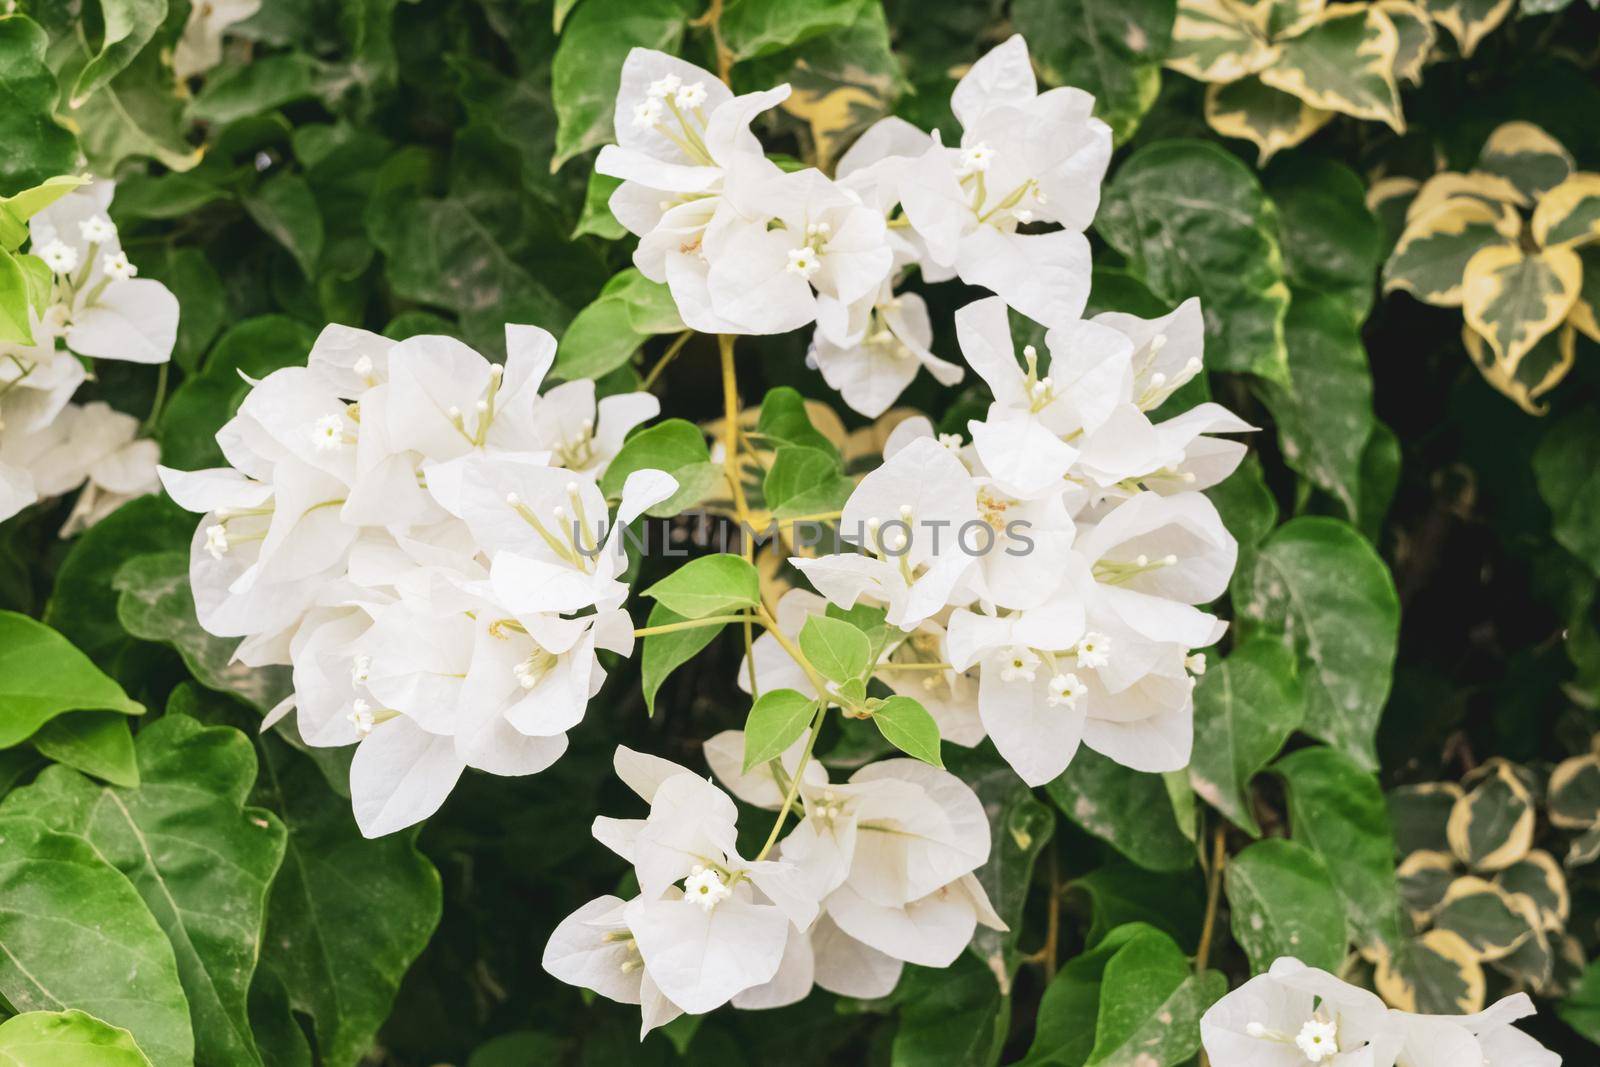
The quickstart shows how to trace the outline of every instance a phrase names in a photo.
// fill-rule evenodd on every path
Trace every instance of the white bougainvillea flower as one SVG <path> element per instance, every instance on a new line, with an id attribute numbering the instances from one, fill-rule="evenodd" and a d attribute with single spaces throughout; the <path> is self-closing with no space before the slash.
<path id="1" fill-rule="evenodd" d="M 138 438 L 139 420 L 99 402 L 64 409 L 66 462 L 83 474 L 73 482 L 84 486 L 61 530 L 61 537 L 68 537 L 90 527 L 133 498 L 159 490 L 157 471 L 159 448 L 154 440 Z"/>
<path id="2" fill-rule="evenodd" d="M 603 896 L 586 904 L 560 923 L 547 943 L 541 963 L 546 971 L 562 982 L 592 990 L 619 1003 L 640 1005 L 642 1016 L 640 1037 L 681 1015 L 683 1011 L 664 996 L 646 971 L 636 940 L 624 921 L 626 903 L 616 896 Z"/>
<path id="3" fill-rule="evenodd" d="M 869 418 L 876 418 L 888 409 L 924 367 L 941 385 L 954 386 L 964 377 L 964 369 L 931 353 L 933 333 L 925 302 L 913 292 L 895 295 L 886 279 L 874 306 L 870 309 L 862 338 L 855 344 L 835 344 L 819 329 L 814 336 L 810 353 L 828 385 L 839 391 L 847 406 Z"/>
<path id="4" fill-rule="evenodd" d="M 447 798 L 467 765 L 456 752 L 453 736 L 426 732 L 405 715 L 396 715 L 378 723 L 361 717 L 365 736 L 356 748 L 350 769 L 350 787 L 352 806 L 358 827 L 366 838 L 376 838 L 414 825 L 434 814 Z"/>
<path id="5" fill-rule="evenodd" d="M 1526 992 L 1504 997 L 1483 1012 L 1462 1016 L 1421 1016 L 1390 1010 L 1403 1041 L 1396 1067 L 1458 1067 L 1463 1064 L 1497 1067 L 1514 1064 L 1518 1067 L 1560 1067 L 1561 1057 L 1512 1025 L 1517 1020 L 1534 1015 L 1536 1010 Z"/>
<path id="6" fill-rule="evenodd" d="M 725 730 L 704 742 L 702 747 L 708 766 L 724 787 L 738 799 L 755 807 L 775 811 L 780 808 L 804 747 L 804 738 L 799 739 L 779 757 L 786 778 L 779 779 L 770 762 L 753 767 L 748 773 L 743 770 L 745 734 L 738 730 Z M 818 785 L 827 783 L 827 772 L 818 761 L 808 761 L 804 768 L 804 781 Z"/>
<path id="7" fill-rule="evenodd" d="M 925 241 L 929 257 L 970 284 L 987 287 L 1028 317 L 1052 326 L 1079 318 L 1087 299 L 1089 282 L 1089 248 L 1082 232 L 1093 218 L 1111 149 L 1111 130 L 1092 115 L 1093 97 L 1076 89 L 1058 88 L 1039 95 L 1024 40 L 1016 35 L 981 58 L 955 88 L 951 105 L 964 129 L 959 148 L 935 143 L 901 171 L 900 195 L 907 219 Z M 1017 228 L 1037 223 L 1059 223 L 1063 230 L 1028 234 Z"/>
<path id="8" fill-rule="evenodd" d="M 172 62 L 175 76 L 181 81 L 215 68 L 222 61 L 222 37 L 228 28 L 251 17 L 260 9 L 261 0 L 199 0 L 191 5 L 188 20 L 180 37 L 173 49 Z"/>
<path id="9" fill-rule="evenodd" d="M 978 709 L 978 669 L 963 670 L 884 669 L 875 676 L 896 693 L 917 699 L 936 720 L 942 741 L 972 747 L 983 740 L 985 731 Z M 933 619 L 924 621 L 888 652 L 885 661 L 891 668 L 948 663 L 950 655 L 945 627 Z"/>
<path id="10" fill-rule="evenodd" d="M 549 453 L 551 464 L 599 478 L 620 449 L 628 433 L 637 426 L 657 416 L 660 410 L 660 400 L 649 392 L 615 394 L 596 400 L 594 380 L 579 379 L 554 386 L 535 402 L 533 443 L 535 450 Z"/>
<path id="11" fill-rule="evenodd" d="M 388 354 L 398 342 L 379 334 L 338 324 L 330 324 L 320 332 L 308 356 L 307 367 L 328 390 L 347 400 L 362 398 L 373 388 L 388 381 Z"/>
<path id="12" fill-rule="evenodd" d="M 1276 960 L 1267 974 L 1259 975 L 1222 998 L 1201 1017 L 1202 1044 L 1213 1063 L 1253 1067 L 1298 1067 L 1312 1063 L 1321 1067 L 1392 1067 L 1401 1042 L 1382 1001 L 1372 993 L 1341 981 L 1332 975 L 1287 957 Z"/>

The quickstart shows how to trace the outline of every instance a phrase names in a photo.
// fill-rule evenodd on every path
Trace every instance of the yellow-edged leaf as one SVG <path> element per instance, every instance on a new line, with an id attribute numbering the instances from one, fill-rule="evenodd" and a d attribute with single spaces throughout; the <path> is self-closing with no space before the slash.
<path id="1" fill-rule="evenodd" d="M 1480 41 L 1502 23 L 1513 7 L 1513 0 L 1424 0 L 1424 6 L 1434 21 L 1445 28 L 1454 37 L 1463 56 L 1470 56 Z"/>
<path id="2" fill-rule="evenodd" d="M 1547 810 L 1551 824 L 1564 829 L 1587 829 L 1600 823 L 1600 758 L 1591 753 L 1570 758 L 1562 762 L 1552 771 L 1547 788 Z"/>
<path id="3" fill-rule="evenodd" d="M 1527 254 L 1517 246 L 1498 245 L 1481 249 L 1467 263 L 1462 286 L 1462 306 L 1467 323 L 1489 343 L 1498 361 L 1515 374 L 1518 364 L 1540 339 L 1558 327 L 1566 318 L 1577 296 L 1583 273 L 1581 260 L 1571 249 L 1553 248 Z"/>
<path id="4" fill-rule="evenodd" d="M 1408 210 L 1408 220 L 1419 216 L 1450 200 L 1467 197 L 1496 205 L 1528 206 L 1532 202 L 1508 179 L 1500 175 L 1479 171 L 1469 173 L 1441 172 L 1425 181 Z M 1512 214 L 1503 228 L 1506 236 L 1515 237 L 1520 230 L 1520 218 Z"/>
<path id="5" fill-rule="evenodd" d="M 1260 0 L 1256 5 L 1269 37 L 1274 40 L 1293 35 L 1320 15 L 1326 6 L 1326 0 Z"/>
<path id="6" fill-rule="evenodd" d="M 1600 174 L 1583 172 L 1571 176 L 1541 196 L 1532 217 L 1532 228 L 1535 239 L 1545 248 L 1561 247 L 1570 248 L 1589 243 L 1600 237 Z"/>
<path id="7" fill-rule="evenodd" d="M 1394 68 L 1400 40 L 1394 24 L 1380 8 L 1359 4 L 1331 4 L 1295 36 L 1277 43 L 1282 52 L 1277 61 L 1259 75 L 1266 84 L 1297 96 L 1315 107 L 1388 124 L 1397 132 L 1405 132 Z"/>
<path id="8" fill-rule="evenodd" d="M 1488 768 L 1489 773 L 1455 804 L 1447 824 L 1447 835 L 1452 852 L 1462 863 L 1475 870 L 1494 871 L 1509 866 L 1526 855 L 1531 846 L 1536 808 L 1526 788 L 1511 767 L 1502 761 Z"/>
<path id="9" fill-rule="evenodd" d="M 1420 86 L 1425 64 L 1436 42 L 1436 32 L 1433 22 L 1420 5 L 1412 0 L 1379 0 L 1373 5 L 1385 13 L 1394 25 L 1398 36 L 1398 44 L 1393 69 L 1395 79 Z"/>
<path id="10" fill-rule="evenodd" d="M 1399 289 L 1411 292 L 1417 299 L 1436 306 L 1453 307 L 1463 303 L 1463 280 L 1468 262 L 1486 247 L 1516 248 L 1506 230 L 1514 234 L 1519 223 L 1515 211 L 1508 206 L 1491 204 L 1475 198 L 1462 197 L 1439 204 L 1432 211 L 1411 218 L 1384 267 L 1385 291 Z"/>
<path id="11" fill-rule="evenodd" d="M 1496 875 L 1495 883 L 1512 895 L 1527 898 L 1535 905 L 1542 927 L 1548 931 L 1559 932 L 1565 927 L 1570 910 L 1570 892 L 1565 874 L 1556 860 L 1549 852 L 1535 849 L 1515 864 Z"/>
<path id="12" fill-rule="evenodd" d="M 1570 321 L 1560 329 L 1546 335 L 1514 366 L 1501 363 L 1488 343 L 1469 326 L 1463 326 L 1463 343 L 1471 360 L 1489 384 L 1515 402 L 1530 415 L 1544 415 L 1549 408 L 1538 401 L 1561 382 L 1575 363 L 1575 332 Z"/>
<path id="13" fill-rule="evenodd" d="M 1454 880 L 1432 917 L 1436 928 L 1450 930 L 1458 934 L 1469 944 L 1480 960 L 1486 962 L 1501 959 L 1515 951 L 1539 929 L 1537 911 L 1518 902 L 1495 884 L 1474 876 L 1467 876 Z"/>
<path id="14" fill-rule="evenodd" d="M 1264 167 L 1276 152 L 1298 145 L 1315 133 L 1333 117 L 1331 112 L 1313 108 L 1297 97 L 1266 86 L 1253 75 L 1225 85 L 1214 84 L 1207 87 L 1205 106 L 1207 122 L 1221 135 L 1248 140 L 1258 148 L 1258 164 Z"/>
<path id="15" fill-rule="evenodd" d="M 1376 962 L 1374 984 L 1381 997 L 1392 1007 L 1405 1011 L 1432 1014 L 1468 1014 L 1482 1010 L 1485 993 L 1485 976 L 1473 948 L 1457 934 L 1448 930 L 1436 929 L 1402 944 L 1393 955 L 1381 955 Z"/>
<path id="16" fill-rule="evenodd" d="M 1269 41 L 1266 27 L 1267 11 L 1265 7 L 1252 8 L 1232 0 L 1180 0 L 1174 24 L 1172 45 L 1166 63 L 1168 67 L 1198 80 L 1209 82 L 1231 82 L 1258 72 L 1274 62 L 1278 53 Z"/>
<path id="17" fill-rule="evenodd" d="M 1600 244 L 1578 249 L 1578 254 L 1583 266 L 1583 278 L 1578 295 L 1568 316 L 1568 322 L 1591 339 L 1600 344 Z"/>
<path id="18" fill-rule="evenodd" d="M 1457 865 L 1453 856 L 1447 853 L 1427 850 L 1419 850 L 1410 854 L 1398 866 L 1396 872 L 1397 887 L 1402 901 L 1418 926 L 1426 925 L 1434 912 L 1444 900 L 1458 873 Z"/>
<path id="19" fill-rule="evenodd" d="M 1515 185 L 1530 202 L 1565 180 L 1574 171 L 1574 161 L 1566 149 L 1543 129 L 1529 122 L 1513 121 L 1501 125 L 1491 133 L 1481 152 L 1476 169 L 1503 177 Z"/>

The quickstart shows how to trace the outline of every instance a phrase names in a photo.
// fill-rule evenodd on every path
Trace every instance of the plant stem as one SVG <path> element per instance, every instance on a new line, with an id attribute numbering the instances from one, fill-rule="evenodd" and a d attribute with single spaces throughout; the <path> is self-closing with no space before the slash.
<path id="1" fill-rule="evenodd" d="M 170 362 L 162 362 L 158 368 L 158 375 L 155 398 L 149 413 L 141 428 L 142 432 L 147 433 L 155 428 L 164 406 L 168 387 L 169 370 Z"/>
<path id="2" fill-rule="evenodd" d="M 782 805 L 779 810 L 767 839 L 754 861 L 763 861 L 773 847 L 792 807 L 823 722 L 828 704 L 825 697 L 819 700 L 805 745 L 791 780 Z"/>
<path id="3" fill-rule="evenodd" d="M 734 614 L 736 615 L 713 616 L 635 629 L 633 634 L 636 638 L 712 626 L 719 626 L 736 622 L 744 622 L 748 624 L 751 618 L 748 614 Z"/>
<path id="4" fill-rule="evenodd" d="M 874 666 L 874 671 L 935 671 L 954 670 L 953 666 L 947 662 L 927 663 L 906 663 L 880 662 Z"/>
<path id="5" fill-rule="evenodd" d="M 811 664 L 800 648 L 780 630 L 775 619 L 765 606 L 758 608 L 756 617 L 783 649 L 805 673 L 807 677 L 822 699 L 826 704 L 829 694 L 827 680 L 820 675 Z"/>
<path id="6" fill-rule="evenodd" d="M 1212 861 L 1208 881 L 1207 902 L 1203 926 L 1195 960 L 1195 972 L 1200 973 L 1206 969 L 1214 932 L 1223 872 L 1226 862 L 1226 824 L 1219 824 L 1214 832 Z"/>
<path id="7" fill-rule="evenodd" d="M 748 562 L 753 562 L 754 546 L 747 532 L 752 528 L 747 501 L 743 492 L 739 460 L 739 400 L 734 356 L 735 336 L 722 334 L 718 338 L 724 404 L 724 424 L 723 428 L 724 468 L 740 529 L 741 555 Z M 759 695 L 753 651 L 753 635 L 750 621 L 746 619 L 743 629 L 749 686 L 753 698 Z"/>
<path id="8" fill-rule="evenodd" d="M 712 0 L 705 13 L 691 22 L 692 26 L 709 29 L 712 38 L 716 55 L 717 77 L 726 85 L 730 85 L 730 73 L 734 58 L 724 42 L 720 28 L 720 20 L 723 14 L 724 0 Z"/>
<path id="9" fill-rule="evenodd" d="M 673 341 L 644 378 L 640 387 L 641 391 L 649 391 L 658 379 L 665 368 L 680 352 L 686 344 L 694 335 L 694 330 L 683 330 Z"/>

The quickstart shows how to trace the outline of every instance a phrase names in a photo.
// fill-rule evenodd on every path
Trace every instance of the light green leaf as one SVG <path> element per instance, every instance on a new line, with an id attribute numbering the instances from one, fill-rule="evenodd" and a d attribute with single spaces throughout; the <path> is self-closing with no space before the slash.
<path id="1" fill-rule="evenodd" d="M 1227 991 L 1227 979 L 1216 970 L 1193 974 L 1186 955 L 1165 933 L 1145 932 L 1129 940 L 1106 965 L 1103 972 L 1094 1045 L 1086 1067 L 1174 1067 L 1185 1062 L 1200 1049 L 1199 1017 Z"/>
<path id="2" fill-rule="evenodd" d="M 324 241 L 324 224 L 315 198 L 304 178 L 292 174 L 280 174 L 267 179 L 252 193 L 245 195 L 241 201 L 246 211 L 267 234 L 291 253 L 306 279 L 315 279 Z"/>
<path id="3" fill-rule="evenodd" d="M 863 5 L 863 0 L 811 0 L 803 5 L 786 0 L 728 0 L 724 8 L 720 26 L 724 42 L 731 51 L 736 62 L 777 52 L 828 32 L 846 27 L 855 22 Z"/>
<path id="4" fill-rule="evenodd" d="M 1161 82 L 1160 70 L 1170 45 L 1177 6 L 1176 0 L 1134 0 L 1130 3 L 1114 3 L 1107 0 L 1020 0 L 1012 5 L 1012 18 L 1017 30 L 1027 38 L 1034 61 L 1048 84 L 1075 86 L 1095 96 L 1095 114 L 1111 126 L 1118 144 L 1128 140 L 1157 98 Z"/>
<path id="5" fill-rule="evenodd" d="M 1235 597 L 1235 611 L 1257 631 L 1275 635 L 1295 651 L 1306 696 L 1305 731 L 1344 750 L 1363 767 L 1376 767 L 1374 736 L 1389 690 L 1398 641 L 1399 605 L 1392 578 L 1373 548 L 1348 524 L 1322 517 L 1300 517 L 1282 526 L 1266 541 L 1257 558 L 1247 597 Z"/>
<path id="6" fill-rule="evenodd" d="M 1553 538 L 1564 548 L 1586 564 L 1592 573 L 1600 576 L 1600 466 L 1593 461 L 1600 452 L 1600 412 L 1592 408 L 1581 408 L 1566 415 L 1546 432 L 1534 455 L 1533 470 L 1540 494 L 1551 511 Z"/>
<path id="7" fill-rule="evenodd" d="M 262 938 L 269 887 L 283 857 L 285 832 L 273 813 L 243 804 L 256 779 L 257 761 L 250 742 L 240 731 L 224 726 L 205 727 L 190 717 L 169 714 L 141 730 L 136 743 L 141 783 L 135 788 L 107 788 L 64 768 L 46 769 L 32 785 L 8 795 L 2 810 L 8 815 L 31 816 L 58 832 L 78 835 L 130 880 L 170 940 L 195 1027 L 197 1056 L 203 1063 L 260 1064 L 247 1015 L 247 996 Z"/>
<path id="8" fill-rule="evenodd" d="M 78 1009 L 131 1032 L 139 1047 L 163 1067 L 186 1067 L 193 1063 L 194 1041 L 189 1012 L 170 943 L 135 887 L 82 837 L 54 832 L 32 817 L 0 817 L 0 995 L 17 1013 Z"/>
<path id="9" fill-rule="evenodd" d="M 31 346 L 34 342 L 30 318 L 31 303 L 29 278 L 20 259 L 8 252 L 0 251 L 0 343 L 12 343 Z"/>
<path id="10" fill-rule="evenodd" d="M 884 737 L 900 751 L 935 767 L 943 767 L 940 751 L 940 736 L 937 723 L 929 712 L 917 701 L 909 697 L 897 695 L 889 698 L 873 713 L 873 720 Z"/>
<path id="11" fill-rule="evenodd" d="M 1593 1043 L 1600 1044 L 1600 960 L 1589 964 L 1567 997 L 1557 1007 L 1557 1013 L 1562 1020 Z"/>
<path id="12" fill-rule="evenodd" d="M 828 438 L 813 426 L 806 410 L 804 397 L 791 387 L 782 386 L 768 391 L 762 402 L 755 432 L 771 446 L 789 445 L 813 448 L 835 456 L 839 453 Z"/>
<path id="13" fill-rule="evenodd" d="M 867 636 L 850 623 L 824 616 L 807 617 L 799 635 L 799 643 L 801 650 L 814 668 L 829 680 L 840 683 L 863 678 L 871 665 L 871 645 Z"/>
<path id="14" fill-rule="evenodd" d="M 682 419 L 669 419 L 633 433 L 607 467 L 600 481 L 601 488 L 609 497 L 619 497 L 629 473 L 642 469 L 662 470 L 673 476 L 680 487 L 671 497 L 647 510 L 646 514 L 656 517 L 669 517 L 692 507 L 703 499 L 721 473 L 720 465 L 712 463 L 704 433 L 692 423 Z"/>
<path id="15" fill-rule="evenodd" d="M 621 180 L 595 172 L 591 172 L 580 218 L 571 236 L 575 239 L 587 235 L 593 235 L 604 240 L 621 240 L 628 232 L 609 210 L 609 199 L 621 184 Z"/>
<path id="16" fill-rule="evenodd" d="M 841 472 L 836 454 L 805 446 L 784 446 L 778 448 L 763 481 L 762 494 L 765 503 L 775 516 L 782 518 L 818 514 L 839 510 L 852 492 L 855 483 Z"/>
<path id="17" fill-rule="evenodd" d="M 1250 805 L 1250 781 L 1274 758 L 1303 717 L 1303 694 L 1293 654 L 1276 640 L 1257 638 L 1238 644 L 1226 658 L 1210 666 L 1194 690 L 1194 740 L 1188 776 L 1194 792 L 1236 825 L 1256 837 L 1261 832 Z"/>
<path id="18" fill-rule="evenodd" d="M 1053 801 L 1071 820 L 1090 833 L 1106 841 L 1142 868 L 1163 871 L 1184 870 L 1194 865 L 1195 851 L 1175 821 L 1165 785 L 1159 775 L 1131 770 L 1085 747 L 1080 747 L 1065 771 L 1045 787 Z"/>
<path id="19" fill-rule="evenodd" d="M 816 709 L 817 700 L 791 689 L 778 689 L 761 693 L 752 706 L 744 727 L 745 745 L 743 769 L 747 773 L 754 767 L 780 756 L 803 734 Z"/>
<path id="20" fill-rule="evenodd" d="M 197 165 L 204 152 L 188 142 L 183 102 L 174 82 L 171 67 L 163 62 L 160 48 L 147 47 L 106 84 L 62 113 L 61 119 L 73 124 L 90 171 L 99 174 L 116 174 L 124 160 L 137 156 L 153 158 L 173 171 L 186 171 Z M 92 58 L 81 42 L 68 37 L 55 42 L 50 59 L 55 66 L 60 51 L 67 50 L 57 71 L 63 83 L 72 80 Z"/>
<path id="21" fill-rule="evenodd" d="M 759 577 L 753 565 L 739 557 L 724 552 L 691 560 L 665 578 L 643 591 L 642 595 L 651 597 L 686 619 L 697 619 L 723 612 L 756 607 L 760 604 Z"/>
<path id="22" fill-rule="evenodd" d="M 1400 941 L 1400 921 L 1394 858 L 1394 839 L 1383 797 L 1375 777 L 1364 770 L 1346 754 L 1330 747 L 1316 746 L 1299 750 L 1279 760 L 1274 769 L 1285 779 L 1293 839 L 1321 855 L 1335 887 L 1344 902 L 1347 919 L 1355 946 L 1368 951 L 1392 950 Z"/>
<path id="23" fill-rule="evenodd" d="M 1173 305 L 1190 296 L 1200 296 L 1206 309 L 1208 365 L 1213 370 L 1248 371 L 1279 382 L 1288 380 L 1284 319 L 1289 301 L 1272 208 L 1253 173 L 1235 157 L 1212 143 L 1170 139 L 1140 149 L 1123 164 L 1106 188 L 1096 226 L 1109 243 L 1128 258 L 1130 268 L 1159 297 Z"/>
<path id="24" fill-rule="evenodd" d="M 704 626 L 661 634 L 649 635 L 642 639 L 640 672 L 642 689 L 648 714 L 654 715 L 656 697 L 666 677 L 705 648 L 722 630 L 722 626 Z M 646 624 L 649 628 L 685 621 L 685 617 L 674 612 L 660 602 L 653 606 Z"/>
<path id="25" fill-rule="evenodd" d="M 16 193 L 73 170 L 77 155 L 76 138 L 53 117 L 58 91 L 56 79 L 45 61 L 48 37 L 38 24 L 23 15 L 0 16 L 0 99 L 6 102 L 0 109 L 0 141 L 7 149 L 0 157 L 0 194 Z"/>
<path id="26" fill-rule="evenodd" d="M 140 782 L 133 740 L 127 717 L 112 712 L 96 711 L 68 712 L 44 724 L 30 739 L 41 754 L 54 761 L 120 786 L 136 787 Z"/>
<path id="27" fill-rule="evenodd" d="M 84 1012 L 71 1010 L 62 1012 L 34 1011 L 12 1017 L 0 1024 L 0 1060 L 21 1067 L 151 1067 L 150 1061 L 140 1050 L 127 1030 L 105 1023 Z"/>
<path id="28" fill-rule="evenodd" d="M 1217 133 L 1250 141 L 1258 149 L 1258 165 L 1265 167 L 1281 150 L 1297 146 L 1317 132 L 1332 119 L 1332 112 L 1312 107 L 1298 97 L 1265 84 L 1259 76 L 1250 75 L 1228 83 L 1208 85 L 1205 97 L 1205 115 L 1208 122 Z"/>
<path id="29" fill-rule="evenodd" d="M 560 342 L 554 373 L 566 379 L 601 377 L 625 363 L 646 339 L 654 335 L 682 331 L 684 327 L 667 286 L 650 281 L 632 267 L 609 280 L 598 298 L 580 311 L 568 327 Z"/>
<path id="30" fill-rule="evenodd" d="M 0 610 L 0 748 L 7 748 L 31 737 L 40 726 L 64 712 L 79 710 L 105 710 L 127 715 L 142 715 L 145 709 L 55 630 L 26 616 Z"/>
<path id="31" fill-rule="evenodd" d="M 1337 973 L 1346 956 L 1347 932 L 1343 905 L 1323 858 L 1297 841 L 1270 839 L 1251 844 L 1226 864 L 1225 875 L 1233 935 L 1250 960 L 1252 973 L 1263 974 L 1278 956 L 1291 956 L 1313 967 Z"/>

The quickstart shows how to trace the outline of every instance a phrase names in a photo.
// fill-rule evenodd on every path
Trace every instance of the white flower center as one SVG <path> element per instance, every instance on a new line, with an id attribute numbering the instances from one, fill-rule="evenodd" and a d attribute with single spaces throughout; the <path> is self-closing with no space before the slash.
<path id="1" fill-rule="evenodd" d="M 815 249 L 808 245 L 789 250 L 787 270 L 808 280 L 821 268 L 820 258 Z"/>
<path id="2" fill-rule="evenodd" d="M 675 74 L 668 74 L 654 81 L 649 86 L 647 92 L 650 99 L 660 100 L 677 92 L 682 84 L 681 78 Z"/>
<path id="3" fill-rule="evenodd" d="M 1204 675 L 1207 667 L 1207 659 L 1204 653 L 1197 652 L 1186 657 L 1184 661 L 1185 668 L 1192 674 L 1199 676 Z"/>
<path id="4" fill-rule="evenodd" d="M 354 657 L 351 667 L 351 679 L 353 685 L 365 685 L 370 676 L 371 660 L 369 655 L 359 654 Z"/>
<path id="5" fill-rule="evenodd" d="M 1002 681 L 1015 681 L 1020 679 L 1030 682 L 1035 680 L 1035 672 L 1041 660 L 1030 649 L 1023 646 L 1015 646 L 1007 652 L 1001 671 Z"/>
<path id="6" fill-rule="evenodd" d="M 1080 668 L 1093 669 L 1105 666 L 1109 662 L 1111 646 L 1111 638 L 1096 632 L 1089 632 L 1077 643 L 1076 662 Z"/>
<path id="7" fill-rule="evenodd" d="M 369 735 L 376 724 L 370 705 L 365 700 L 357 699 L 351 704 L 351 710 L 347 717 L 357 731 L 360 736 L 365 737 Z"/>
<path id="8" fill-rule="evenodd" d="M 663 102 L 660 98 L 652 97 L 641 102 L 634 107 L 633 116 L 633 123 L 636 127 L 645 128 L 652 128 L 660 122 L 665 110 Z"/>
<path id="9" fill-rule="evenodd" d="M 985 143 L 980 142 L 962 151 L 961 157 L 961 174 L 970 174 L 987 172 L 992 162 L 994 155 L 994 150 Z"/>
<path id="10" fill-rule="evenodd" d="M 677 90 L 674 99 L 676 104 L 679 108 L 692 109 L 702 106 L 707 98 L 707 92 L 703 83 L 696 80 L 696 82 L 683 85 Z"/>
<path id="11" fill-rule="evenodd" d="M 117 232 L 115 225 L 105 215 L 99 215 L 79 222 L 79 230 L 83 239 L 92 243 L 98 243 L 106 241 L 115 236 Z"/>
<path id="12" fill-rule="evenodd" d="M 102 269 L 111 279 L 120 281 L 135 277 L 139 271 L 128 259 L 125 252 L 120 251 L 114 254 L 108 254 L 102 257 L 101 261 Z"/>
<path id="13" fill-rule="evenodd" d="M 1319 1063 L 1338 1054 L 1337 1027 L 1333 1022 L 1314 1017 L 1304 1024 L 1295 1039 L 1295 1044 L 1311 1063 Z"/>
<path id="14" fill-rule="evenodd" d="M 55 274 L 67 274 L 76 269 L 80 258 L 77 250 L 59 240 L 53 240 L 37 251 L 40 258 Z"/>
<path id="15" fill-rule="evenodd" d="M 1074 708 L 1078 700 L 1085 693 L 1085 687 L 1075 674 L 1068 673 L 1057 673 L 1049 680 L 1049 695 L 1046 702 L 1051 706 L 1064 706 L 1070 709 Z"/>
<path id="16" fill-rule="evenodd" d="M 532 690 L 545 677 L 558 661 L 558 656 L 537 647 L 526 659 L 514 665 L 512 671 L 520 687 L 525 690 Z"/>
<path id="17" fill-rule="evenodd" d="M 310 432 L 311 440 L 318 452 L 329 452 L 341 450 L 345 445 L 341 415 L 329 414 L 318 419 Z"/>
<path id="18" fill-rule="evenodd" d="M 685 898 L 702 907 L 705 911 L 710 912 L 720 903 L 732 895 L 732 891 L 726 884 L 719 873 L 713 869 L 696 865 L 684 883 Z"/>
<path id="19" fill-rule="evenodd" d="M 352 365 L 352 371 L 370 385 L 372 381 L 371 377 L 374 369 L 373 363 L 370 357 L 362 354 Z"/>

